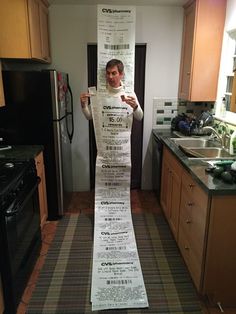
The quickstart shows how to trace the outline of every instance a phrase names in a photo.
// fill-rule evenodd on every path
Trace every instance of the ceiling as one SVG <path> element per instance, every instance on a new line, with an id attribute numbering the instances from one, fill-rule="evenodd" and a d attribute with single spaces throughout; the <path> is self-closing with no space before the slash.
<path id="1" fill-rule="evenodd" d="M 154 5 L 177 6 L 182 6 L 185 2 L 186 4 L 187 0 L 103 0 L 54 0 L 48 0 L 48 1 L 51 5 L 54 4 L 64 4 L 69 5 L 67 4 L 80 5 L 95 5 L 99 4 L 116 5 L 134 5 L 138 6 L 145 5 L 143 6 Z"/>

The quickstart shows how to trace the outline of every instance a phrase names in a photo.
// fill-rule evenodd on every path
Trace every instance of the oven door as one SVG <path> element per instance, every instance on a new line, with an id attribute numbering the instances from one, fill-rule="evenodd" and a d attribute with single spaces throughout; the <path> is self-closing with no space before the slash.
<path id="1" fill-rule="evenodd" d="M 3 232 L 3 250 L 0 254 L 3 256 L 2 265 L 3 273 L 2 271 L 3 288 L 5 303 L 6 313 L 16 313 L 16 308 L 20 301 L 30 275 L 33 269 L 41 247 L 40 213 L 39 207 L 38 190 L 38 186 L 39 180 L 37 180 L 30 189 L 24 193 L 24 198 L 21 194 L 21 198 L 11 213 L 6 213 L 1 221 L 1 228 Z"/>

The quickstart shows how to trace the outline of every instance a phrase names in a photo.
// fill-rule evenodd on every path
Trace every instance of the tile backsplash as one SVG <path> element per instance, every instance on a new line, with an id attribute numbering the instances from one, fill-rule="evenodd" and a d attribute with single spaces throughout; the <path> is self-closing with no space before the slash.
<path id="1" fill-rule="evenodd" d="M 210 102 L 191 102 L 181 101 L 177 98 L 163 98 L 153 97 L 153 129 L 167 129 L 171 127 L 171 120 L 176 116 L 183 113 L 197 117 L 199 117 L 203 111 L 209 111 L 214 114 L 214 103 Z"/>
<path id="2" fill-rule="evenodd" d="M 200 116 L 202 112 L 207 111 L 212 112 L 210 113 L 214 114 L 214 102 L 193 102 L 179 101 L 178 104 L 178 114 L 182 114 L 183 113 L 193 115 L 196 117 L 198 117 Z"/>
<path id="3" fill-rule="evenodd" d="M 176 98 L 162 98 L 154 97 L 153 100 L 153 128 L 156 129 L 167 129 L 171 127 L 171 121 L 178 113 L 177 114 L 178 108 L 178 99 Z"/>

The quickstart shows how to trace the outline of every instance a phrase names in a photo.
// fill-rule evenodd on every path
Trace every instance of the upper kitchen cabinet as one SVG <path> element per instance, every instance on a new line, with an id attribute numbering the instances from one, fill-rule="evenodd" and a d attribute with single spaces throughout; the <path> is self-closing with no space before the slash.
<path id="1" fill-rule="evenodd" d="M 209 0 L 190 0 L 184 7 L 184 22 L 181 60 L 178 97 L 181 99 L 189 101 L 215 101 L 217 92 L 218 77 L 224 27 L 226 6 L 226 0 L 219 0 L 215 1 Z"/>
<path id="2" fill-rule="evenodd" d="M 36 60 L 41 62 L 50 63 L 51 59 L 50 54 L 49 43 L 48 20 L 48 4 L 47 0 L 1 0 L 0 13 L 0 58 L 19 59 L 29 59 Z"/>

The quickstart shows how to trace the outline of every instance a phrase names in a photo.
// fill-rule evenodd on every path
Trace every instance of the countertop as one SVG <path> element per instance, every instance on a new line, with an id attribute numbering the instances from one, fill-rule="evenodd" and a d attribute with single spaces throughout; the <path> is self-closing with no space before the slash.
<path id="1" fill-rule="evenodd" d="M 12 144 L 11 149 L 4 150 L 0 150 L 0 159 L 3 158 L 15 159 L 22 160 L 28 160 L 34 158 L 42 151 L 43 151 L 43 146 L 41 145 L 13 145 Z"/>
<path id="2" fill-rule="evenodd" d="M 178 137 L 169 130 L 162 130 L 152 129 L 153 136 L 160 140 L 163 144 L 167 146 L 172 153 L 173 153 L 183 166 L 192 176 L 196 181 L 208 194 L 215 195 L 236 195 L 236 184 L 225 183 L 220 179 L 215 178 L 210 174 L 209 174 L 204 170 L 210 165 L 206 161 L 198 159 L 190 159 L 179 149 L 177 145 L 173 143 L 170 139 L 172 137 Z"/>

